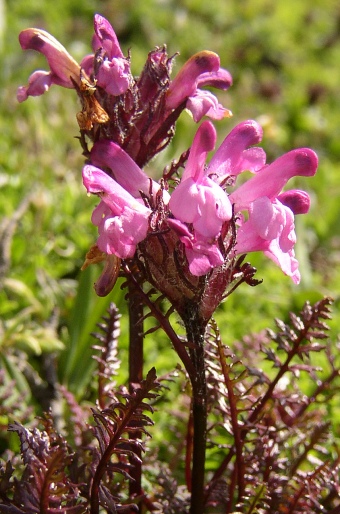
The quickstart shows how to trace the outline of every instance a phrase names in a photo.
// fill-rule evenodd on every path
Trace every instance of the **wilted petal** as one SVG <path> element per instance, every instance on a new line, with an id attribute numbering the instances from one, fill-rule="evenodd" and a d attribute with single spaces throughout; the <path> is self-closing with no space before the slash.
<path id="1" fill-rule="evenodd" d="M 101 275 L 94 285 L 95 290 L 97 295 L 101 297 L 107 296 L 113 288 L 117 280 L 119 274 L 120 266 L 120 259 L 112 254 L 106 256 L 105 266 Z"/>

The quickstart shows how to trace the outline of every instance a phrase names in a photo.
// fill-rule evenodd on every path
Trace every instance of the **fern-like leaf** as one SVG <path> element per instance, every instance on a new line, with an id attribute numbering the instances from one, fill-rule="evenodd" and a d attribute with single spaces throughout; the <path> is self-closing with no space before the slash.
<path id="1" fill-rule="evenodd" d="M 149 435 L 146 427 L 154 424 L 149 416 L 145 415 L 144 411 L 154 412 L 152 408 L 145 400 L 154 400 L 160 387 L 154 368 L 152 368 L 145 379 L 138 385 L 131 394 L 126 391 L 121 391 L 111 405 L 102 411 L 94 410 L 93 413 L 96 424 L 94 430 L 99 446 L 96 462 L 93 471 L 93 478 L 91 488 L 91 514 L 99 514 L 99 505 L 106 506 L 109 497 L 113 505 L 115 498 L 109 494 L 109 483 L 115 473 L 119 473 L 130 479 L 129 471 L 131 458 L 140 461 L 139 455 L 144 449 L 141 441 L 130 437 L 134 433 Z M 115 456 L 114 463 L 111 457 Z"/>
<path id="2" fill-rule="evenodd" d="M 73 457 L 65 440 L 55 433 L 50 422 L 47 420 L 43 431 L 36 428 L 32 430 L 27 429 L 18 423 L 14 423 L 9 426 L 9 430 L 17 433 L 20 440 L 21 453 L 25 466 L 21 479 L 14 481 L 12 498 L 6 497 L 0 507 L 1 512 L 11 513 L 23 512 L 27 514 L 35 514 L 40 511 L 49 514 L 55 514 L 60 512 L 76 514 L 85 512 L 85 506 L 82 502 L 77 485 L 73 484 L 68 475 L 67 469 L 71 462 Z M 7 481 L 8 479 L 9 468 L 7 468 Z"/>

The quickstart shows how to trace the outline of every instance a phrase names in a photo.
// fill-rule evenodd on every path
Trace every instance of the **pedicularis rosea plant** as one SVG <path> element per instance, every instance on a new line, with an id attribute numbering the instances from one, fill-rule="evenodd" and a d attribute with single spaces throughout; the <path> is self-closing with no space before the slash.
<path id="1" fill-rule="evenodd" d="M 327 431 L 320 410 L 307 410 L 339 375 L 335 361 L 327 351 L 330 375 L 318 381 L 310 396 L 302 395 L 295 380 L 299 369 L 316 374 L 308 354 L 324 349 L 319 340 L 326 338 L 330 299 L 325 299 L 313 306 L 307 304 L 299 316 L 291 316 L 291 324 L 278 323 L 278 334 L 269 333 L 244 342 L 239 357 L 256 350 L 274 363 L 275 374 L 271 377 L 242 363 L 222 344 L 218 328 L 212 318 L 220 303 L 242 283 L 256 287 L 255 270 L 245 259 L 245 253 L 261 251 L 276 263 L 297 285 L 301 279 L 294 251 L 296 237 L 293 216 L 309 212 L 310 200 L 306 191 L 285 189 L 288 180 L 296 176 L 312 177 L 317 171 L 317 155 L 308 147 L 292 150 L 269 164 L 261 147 L 262 129 L 256 121 L 247 120 L 233 128 L 217 149 L 215 125 L 203 117 L 218 120 L 232 115 L 205 86 L 227 91 L 233 81 L 228 71 L 221 68 L 219 56 L 206 50 L 192 56 L 173 79 L 171 75 L 173 60 L 164 47 L 151 51 L 138 78 L 130 72 L 130 55 L 124 57 L 112 26 L 101 15 L 94 15 L 93 53 L 78 64 L 60 43 L 42 29 L 26 29 L 19 36 L 21 48 L 37 50 L 46 56 L 50 70 L 33 72 L 27 86 L 18 88 L 18 101 L 46 92 L 54 84 L 75 90 L 82 106 L 77 115 L 81 145 L 86 161 L 81 175 L 87 192 L 97 195 L 99 202 L 92 215 L 92 223 L 98 227 L 98 239 L 86 256 L 85 266 L 103 261 L 104 269 L 94 288 L 99 296 L 109 295 L 119 275 L 125 277 L 130 326 L 129 389 L 114 388 L 110 381 L 119 363 L 116 353 L 119 315 L 113 305 L 101 328 L 98 364 L 98 402 L 93 414 L 92 440 L 88 433 L 89 414 L 79 406 L 67 391 L 63 392 L 73 409 L 74 432 L 78 433 L 73 450 L 65 435 L 57 433 L 50 418 L 46 417 L 43 431 L 14 424 L 10 428 L 19 434 L 25 467 L 21 480 L 12 481 L 13 464 L 3 468 L 0 510 L 7 513 L 36 512 L 191 512 L 338 512 L 338 502 L 337 460 L 321 460 L 317 450 Z M 151 419 L 144 414 L 161 388 L 153 369 L 143 378 L 143 320 L 151 314 L 167 335 L 184 366 L 183 375 L 190 383 L 190 401 L 187 414 L 187 434 L 182 434 L 185 457 L 185 484 L 176 484 L 177 470 L 166 469 L 153 455 L 142 467 L 143 443 Z M 178 117 L 186 108 L 199 125 L 191 147 L 165 169 L 157 182 L 143 171 L 144 166 L 173 140 Z M 187 337 L 179 337 L 169 315 L 175 312 L 181 317 Z M 148 491 L 141 479 L 153 469 L 154 488 Z M 206 466 L 206 448 L 215 448 L 215 466 Z M 281 378 L 290 375 L 291 388 L 284 387 Z M 251 172 L 251 178 L 243 181 L 242 172 Z"/>

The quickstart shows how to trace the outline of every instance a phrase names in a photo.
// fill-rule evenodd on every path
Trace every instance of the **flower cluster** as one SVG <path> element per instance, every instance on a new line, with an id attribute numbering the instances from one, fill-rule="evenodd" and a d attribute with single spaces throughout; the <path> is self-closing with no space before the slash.
<path id="1" fill-rule="evenodd" d="M 92 221 L 98 228 L 99 235 L 97 245 L 101 253 L 123 259 L 132 259 L 138 255 L 139 262 L 146 261 L 145 251 L 149 243 L 153 249 L 155 238 L 161 237 L 166 241 L 168 254 L 178 252 L 170 281 L 175 282 L 174 272 L 181 276 L 179 250 L 185 255 L 188 272 L 192 277 L 204 277 L 208 280 L 211 273 L 217 269 L 221 270 L 238 255 L 260 250 L 278 265 L 296 284 L 301 280 L 294 252 L 295 236 L 294 215 L 307 213 L 310 205 L 308 193 L 298 190 L 283 191 L 288 181 L 295 176 L 313 176 L 317 168 L 317 155 L 308 148 L 295 149 L 267 165 L 265 152 L 258 145 L 262 138 L 262 130 L 257 122 L 249 120 L 239 124 L 230 132 L 207 163 L 207 154 L 215 149 L 216 131 L 211 121 L 203 121 L 197 131 L 188 155 L 180 181 L 172 176 L 170 181 L 164 176 L 159 183 L 151 179 L 141 168 L 170 142 L 174 134 L 175 123 L 183 109 L 190 111 L 195 122 L 199 122 L 205 115 L 216 121 L 231 114 L 205 86 L 226 90 L 233 83 L 229 72 L 221 68 L 219 57 L 213 52 L 203 51 L 190 58 L 174 79 L 170 78 L 174 58 L 168 56 L 165 48 L 157 48 L 149 54 L 145 65 L 138 79 L 131 75 L 130 56 L 124 57 L 116 35 L 109 22 L 99 15 L 94 16 L 93 53 L 85 57 L 79 65 L 59 42 L 43 30 L 27 29 L 20 34 L 21 48 L 37 50 L 45 55 L 50 67 L 50 72 L 36 71 L 31 75 L 28 86 L 18 88 L 18 98 L 21 102 L 31 95 L 41 95 L 53 84 L 75 89 L 81 100 L 82 110 L 77 116 L 84 151 L 89 159 L 83 170 L 83 182 L 88 192 L 98 195 L 100 202 L 93 213 Z M 245 170 L 253 175 L 237 187 L 237 178 Z"/>

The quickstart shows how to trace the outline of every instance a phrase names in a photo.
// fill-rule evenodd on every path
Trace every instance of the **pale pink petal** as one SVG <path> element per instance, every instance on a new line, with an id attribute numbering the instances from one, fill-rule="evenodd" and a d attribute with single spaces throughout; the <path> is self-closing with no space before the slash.
<path id="1" fill-rule="evenodd" d="M 83 181 L 88 192 L 98 194 L 102 200 L 99 205 L 94 211 L 92 218 L 93 223 L 98 226 L 99 236 L 97 242 L 98 248 L 102 251 L 108 254 L 113 254 L 123 259 L 132 257 L 136 249 L 136 245 L 146 237 L 149 227 L 149 218 L 151 210 L 139 202 L 114 180 L 101 170 L 90 165 L 86 165 L 83 169 Z"/>
<path id="2" fill-rule="evenodd" d="M 200 121 L 202 117 L 206 115 L 212 119 L 220 120 L 226 117 L 230 117 L 232 115 L 230 111 L 226 109 L 220 104 L 215 96 L 211 92 L 198 89 L 195 94 L 190 97 L 189 98 L 186 104 L 186 108 L 192 113 L 193 118 L 196 123 Z"/>
<path id="3" fill-rule="evenodd" d="M 20 86 L 17 91 L 17 99 L 20 103 L 24 101 L 30 96 L 39 96 L 46 92 L 50 87 L 53 83 L 52 74 L 49 72 L 37 70 L 30 76 L 28 82 L 28 86 Z"/>
<path id="4" fill-rule="evenodd" d="M 298 262 L 295 256 L 294 250 L 292 249 L 288 252 L 282 252 L 282 251 L 276 239 L 269 244 L 268 250 L 264 251 L 264 254 L 280 267 L 284 274 L 288 276 L 292 279 L 295 284 L 300 284 L 301 276 L 298 267 Z"/>
<path id="5" fill-rule="evenodd" d="M 220 251 L 217 246 L 203 240 L 197 241 L 191 246 L 187 246 L 185 249 L 186 254 L 189 264 L 189 269 L 192 274 L 196 276 L 201 276 L 207 274 L 210 270 L 223 264 L 224 259 Z"/>
<path id="6" fill-rule="evenodd" d="M 124 59 L 118 59 L 114 58 L 110 61 L 106 60 L 100 67 L 96 75 L 96 79 L 99 86 L 103 88 L 109 94 L 116 96 L 120 95 L 126 92 L 129 86 L 130 80 L 130 66 L 128 62 Z"/>

